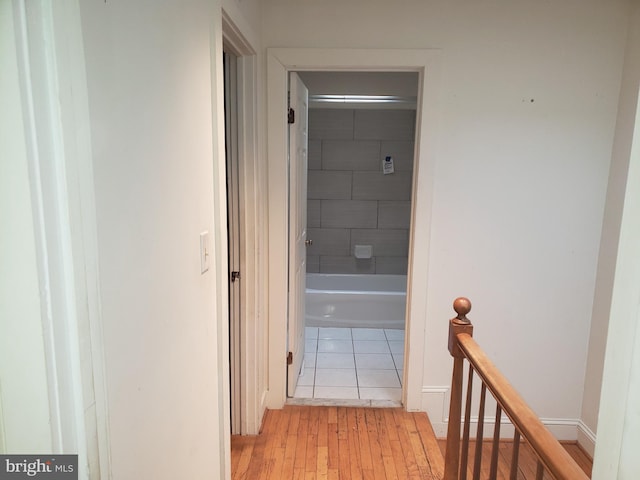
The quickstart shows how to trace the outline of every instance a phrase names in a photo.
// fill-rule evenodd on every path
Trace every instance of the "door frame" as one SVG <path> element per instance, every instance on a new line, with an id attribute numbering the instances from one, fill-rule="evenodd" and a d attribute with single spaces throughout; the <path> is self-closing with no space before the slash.
<path id="1" fill-rule="evenodd" d="M 268 408 L 282 408 L 286 400 L 286 337 L 288 296 L 287 281 L 289 256 L 288 221 L 287 112 L 287 95 L 288 75 L 289 71 L 325 71 L 418 72 L 419 84 L 417 106 L 408 273 L 403 404 L 407 410 L 422 410 L 425 333 L 426 332 L 428 249 L 430 236 L 432 197 L 439 109 L 441 65 L 440 50 L 434 49 L 332 49 L 310 48 L 268 48 L 267 53 L 267 132 L 268 143 L 267 155 L 269 198 L 268 252 L 269 266 L 268 280 L 269 292 L 269 386 L 267 404 Z"/>
<path id="2" fill-rule="evenodd" d="M 264 271 L 262 222 L 264 208 L 261 201 L 264 182 L 257 155 L 258 149 L 257 121 L 258 117 L 258 65 L 256 51 L 251 42 L 244 34 L 247 28 L 241 28 L 232 18 L 241 18 L 233 9 L 228 13 L 226 5 L 222 10 L 223 49 L 236 56 L 237 78 L 237 117 L 238 129 L 237 148 L 239 200 L 242 207 L 239 212 L 240 244 L 240 263 L 242 267 L 240 287 L 240 334 L 237 339 L 240 354 L 239 399 L 231 399 L 231 405 L 240 405 L 240 434 L 257 434 L 260 430 L 262 415 L 265 409 L 266 383 L 266 368 L 263 363 L 266 352 L 266 342 L 262 333 L 266 331 L 266 314 L 262 307 L 265 295 L 261 294 L 261 289 L 265 289 L 264 281 L 259 275 Z"/>
<path id="3" fill-rule="evenodd" d="M 231 434 L 241 434 L 242 401 L 241 403 L 241 373 L 240 349 L 241 343 L 241 280 L 240 276 L 233 278 L 231 272 L 244 270 L 241 261 L 241 254 L 242 238 L 240 234 L 241 225 L 240 218 L 242 207 L 240 200 L 240 192 L 238 174 L 239 169 L 238 146 L 238 133 L 240 129 L 238 123 L 237 82 L 237 56 L 229 51 L 228 47 L 223 45 L 225 121 L 225 151 L 227 215 L 227 241 L 228 267 L 229 327 L 230 395 L 231 417 Z"/>
<path id="4" fill-rule="evenodd" d="M 99 286 L 97 229 L 88 97 L 85 61 L 79 3 L 71 0 L 29 3 L 25 0 L 14 0 L 12 4 L 15 22 L 17 66 L 20 83 L 36 245 L 36 258 L 42 301 L 43 349 L 47 370 L 52 448 L 55 453 L 78 453 L 80 471 L 103 478 L 111 478 L 108 405 Z"/>
<path id="5" fill-rule="evenodd" d="M 295 120 L 289 125 L 288 152 L 288 174 L 293 180 L 288 180 L 290 207 L 288 222 L 288 237 L 291 247 L 288 277 L 288 313 L 293 322 L 287 322 L 287 355 L 291 355 L 291 362 L 287 361 L 287 397 L 294 397 L 298 379 L 304 366 L 305 344 L 305 292 L 307 248 L 307 182 L 308 160 L 308 110 L 309 102 L 308 89 L 300 77 L 294 72 L 290 72 L 288 81 L 289 111 L 294 114 Z"/>

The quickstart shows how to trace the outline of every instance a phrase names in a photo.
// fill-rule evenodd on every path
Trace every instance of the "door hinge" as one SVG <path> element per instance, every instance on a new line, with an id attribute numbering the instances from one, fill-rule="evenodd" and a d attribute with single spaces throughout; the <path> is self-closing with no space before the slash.
<path id="1" fill-rule="evenodd" d="M 232 283 L 236 281 L 236 280 L 240 278 L 240 272 L 238 271 L 232 271 L 230 275 L 230 278 Z"/>
<path id="2" fill-rule="evenodd" d="M 288 352 L 287 357 L 287 365 L 292 365 L 293 363 L 293 352 Z"/>
<path id="3" fill-rule="evenodd" d="M 295 112 L 293 108 L 289 108 L 288 113 L 288 124 L 294 124 L 295 122 Z"/>

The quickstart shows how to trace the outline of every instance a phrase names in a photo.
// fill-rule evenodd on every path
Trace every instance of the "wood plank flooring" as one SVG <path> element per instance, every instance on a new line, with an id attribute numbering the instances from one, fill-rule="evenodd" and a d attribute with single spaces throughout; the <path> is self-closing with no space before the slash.
<path id="1" fill-rule="evenodd" d="M 231 436 L 231 461 L 232 479 L 271 480 L 291 479 L 310 480 L 397 480 L 412 479 L 441 480 L 444 468 L 443 457 L 444 441 L 436 439 L 426 413 L 407 412 L 399 408 L 373 408 L 297 406 L 289 405 L 282 410 L 270 410 L 266 412 L 261 434 L 257 436 Z M 535 479 L 535 463 L 523 444 L 521 451 L 518 479 Z M 500 459 L 499 478 L 509 478 L 511 443 L 503 442 L 500 446 Z M 577 445 L 565 445 L 567 449 L 589 475 L 591 467 L 589 459 Z M 490 449 L 482 457 L 490 458 Z"/>
<path id="2" fill-rule="evenodd" d="M 517 479 L 522 480 L 535 479 L 537 461 L 530 447 L 524 442 L 520 444 L 517 474 Z M 500 441 L 499 451 L 497 480 L 506 480 L 510 479 L 510 473 L 513 449 L 513 442 L 509 440 Z M 572 457 L 589 477 L 591 477 L 592 464 L 592 460 L 576 442 L 561 442 L 563 446 Z M 481 479 L 485 479 L 489 478 L 489 471 L 492 451 L 491 440 L 484 440 L 482 448 Z M 475 441 L 470 441 L 470 447 L 467 472 L 470 480 L 472 476 L 475 454 Z M 444 455 L 446 444 L 446 440 L 440 438 L 438 441 L 442 454 Z M 551 479 L 550 475 L 546 472 L 543 479 Z"/>
<path id="3" fill-rule="evenodd" d="M 443 459 L 429 421 L 425 413 L 410 413 L 397 409 L 291 406 L 285 406 L 284 410 L 271 410 L 266 413 L 262 433 L 258 436 L 232 436 L 232 479 L 262 479 L 267 480 L 294 479 L 315 480 L 330 479 L 375 480 L 398 479 L 440 479 L 443 471 Z"/>

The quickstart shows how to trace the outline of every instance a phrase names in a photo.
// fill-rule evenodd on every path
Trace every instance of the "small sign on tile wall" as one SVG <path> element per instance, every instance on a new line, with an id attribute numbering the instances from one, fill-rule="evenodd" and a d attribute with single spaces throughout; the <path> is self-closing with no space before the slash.
<path id="1" fill-rule="evenodd" d="M 390 156 L 386 156 L 383 162 L 383 174 L 385 175 L 394 173 L 394 164 L 393 157 Z"/>

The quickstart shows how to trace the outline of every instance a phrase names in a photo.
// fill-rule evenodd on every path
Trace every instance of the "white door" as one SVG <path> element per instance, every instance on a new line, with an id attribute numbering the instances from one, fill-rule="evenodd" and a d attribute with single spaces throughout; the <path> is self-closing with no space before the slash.
<path id="1" fill-rule="evenodd" d="M 224 66 L 226 167 L 228 244 L 229 290 L 230 379 L 231 399 L 231 434 L 241 434 L 242 407 L 240 346 L 241 342 L 241 315 L 240 250 L 241 246 L 239 178 L 237 96 L 237 60 L 236 56 L 224 50 L 223 54 Z"/>
<path id="2" fill-rule="evenodd" d="M 289 215 L 289 278 L 288 343 L 287 396 L 293 397 L 301 370 L 303 366 L 305 339 L 305 292 L 306 260 L 306 206 L 307 184 L 307 140 L 308 118 L 308 90 L 296 73 L 290 73 L 289 83 L 290 87 L 289 132 L 289 194 L 290 198 Z"/>

